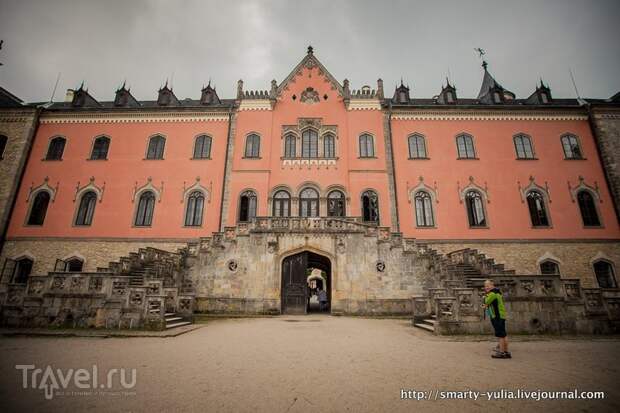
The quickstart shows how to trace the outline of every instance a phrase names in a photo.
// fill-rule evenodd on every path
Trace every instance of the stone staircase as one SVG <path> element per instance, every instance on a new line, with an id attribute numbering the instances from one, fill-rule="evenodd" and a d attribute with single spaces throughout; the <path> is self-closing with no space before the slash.
<path id="1" fill-rule="evenodd" d="M 428 267 L 431 271 L 431 281 L 425 288 L 431 301 L 447 293 L 452 293 L 456 290 L 480 290 L 485 280 L 500 275 L 514 275 L 514 270 L 506 270 L 504 264 L 497 264 L 494 259 L 490 258 L 474 249 L 467 248 L 451 252 L 444 255 L 431 248 L 422 248 L 420 257 L 428 261 Z M 454 313 L 446 308 L 437 310 L 436 306 L 431 304 L 431 308 L 429 313 L 413 319 L 413 326 L 435 334 L 437 322 L 437 311 L 439 311 L 441 316 L 450 318 Z"/>
<path id="2" fill-rule="evenodd" d="M 483 302 L 483 284 L 486 279 L 493 279 L 496 285 L 502 292 L 508 312 L 509 330 L 514 333 L 577 334 L 607 334 L 620 332 L 620 289 L 583 288 L 579 278 L 570 278 L 558 275 L 519 274 L 474 249 L 467 248 L 445 254 L 441 254 L 431 248 L 420 246 L 416 257 L 424 263 L 426 278 L 424 287 L 425 295 L 412 297 L 413 326 L 435 334 L 490 334 L 490 322 L 484 319 Z"/>
<path id="3" fill-rule="evenodd" d="M 183 326 L 192 324 L 192 322 L 187 320 L 185 317 L 181 316 L 176 313 L 166 313 L 164 314 L 165 318 L 165 327 L 167 330 L 170 329 Z"/>
<path id="4" fill-rule="evenodd" d="M 192 323 L 195 291 L 187 274 L 186 260 L 188 248 L 173 252 L 147 247 L 122 257 L 104 267 L 97 268 L 96 272 L 76 272 L 54 271 L 45 276 L 30 276 L 26 284 L 10 284 L 0 303 L 0 321 L 6 325 L 30 327 L 68 326 L 86 328 L 123 328 L 170 329 Z"/>

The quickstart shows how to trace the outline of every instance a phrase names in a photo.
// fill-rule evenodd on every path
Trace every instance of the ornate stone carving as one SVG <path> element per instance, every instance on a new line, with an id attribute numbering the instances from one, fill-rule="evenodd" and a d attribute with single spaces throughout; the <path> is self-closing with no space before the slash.
<path id="1" fill-rule="evenodd" d="M 91 277 L 89 283 L 89 291 L 101 291 L 103 284 L 103 279 L 100 277 Z"/>
<path id="2" fill-rule="evenodd" d="M 179 299 L 179 310 L 182 311 L 190 311 L 191 309 L 191 302 L 192 300 L 188 298 L 181 298 L 183 299 Z"/>
<path id="3" fill-rule="evenodd" d="M 578 282 L 565 282 L 564 285 L 566 296 L 571 299 L 577 299 L 581 297 L 580 291 L 579 284 Z"/>
<path id="4" fill-rule="evenodd" d="M 318 92 L 312 88 L 308 86 L 301 94 L 300 102 L 304 103 L 311 104 L 320 102 L 320 98 Z"/>
<path id="5" fill-rule="evenodd" d="M 112 290 L 112 295 L 115 296 L 122 296 L 126 294 L 127 292 L 127 282 L 123 281 L 113 281 Z"/>
<path id="6" fill-rule="evenodd" d="M 553 295 L 555 291 L 555 287 L 553 281 L 554 280 L 541 280 L 541 290 L 544 295 L 548 296 Z"/>
<path id="7" fill-rule="evenodd" d="M 273 254 L 274 253 L 278 250 L 278 241 L 276 240 L 270 240 L 269 242 L 268 240 L 268 245 L 267 249 L 269 253 Z"/>
<path id="8" fill-rule="evenodd" d="M 142 306 L 144 302 L 144 293 L 140 291 L 136 291 L 131 293 L 129 301 L 131 305 L 136 306 Z"/>
<path id="9" fill-rule="evenodd" d="M 384 261 L 382 260 L 378 260 L 376 263 L 376 270 L 381 273 L 385 271 L 386 267 L 386 265 Z"/>
<path id="10" fill-rule="evenodd" d="M 147 287 L 147 290 L 148 294 L 155 295 L 159 294 L 160 292 L 160 284 L 158 283 L 149 283 Z"/>
<path id="11" fill-rule="evenodd" d="M 28 294 L 31 295 L 38 295 L 42 293 L 44 287 L 44 283 L 43 280 L 33 279 L 31 278 L 29 281 Z"/>
<path id="12" fill-rule="evenodd" d="M 54 277 L 51 288 L 55 290 L 60 290 L 64 289 L 65 285 L 65 277 Z"/>
<path id="13" fill-rule="evenodd" d="M 229 260 L 227 264 L 227 268 L 232 272 L 236 272 L 238 268 L 238 264 L 236 260 L 232 259 L 234 260 Z"/>
<path id="14" fill-rule="evenodd" d="M 84 278 L 80 277 L 72 277 L 70 283 L 70 289 L 76 291 L 74 290 L 79 290 L 82 288 L 83 284 Z"/>
<path id="15" fill-rule="evenodd" d="M 526 293 L 530 295 L 533 295 L 535 291 L 535 289 L 534 282 L 530 280 L 524 281 L 526 280 L 522 281 L 521 282 L 521 286 Z"/>

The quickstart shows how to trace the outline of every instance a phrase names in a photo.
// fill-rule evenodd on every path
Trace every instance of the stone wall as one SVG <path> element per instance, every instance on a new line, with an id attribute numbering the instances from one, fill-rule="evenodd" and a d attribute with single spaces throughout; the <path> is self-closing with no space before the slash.
<path id="1" fill-rule="evenodd" d="M 615 204 L 617 214 L 620 207 L 620 108 L 602 108 L 595 107 L 593 110 L 593 124 L 601 158 L 606 175 Z"/>
<path id="2" fill-rule="evenodd" d="M 509 241 L 461 242 L 451 242 L 427 241 L 427 245 L 443 254 L 466 248 L 476 249 L 494 259 L 496 263 L 505 264 L 506 269 L 515 270 L 517 274 L 540 274 L 539 264 L 543 259 L 552 259 L 559 264 L 562 278 L 576 278 L 580 280 L 582 286 L 587 288 L 598 287 L 592 264 L 596 259 L 603 258 L 612 262 L 616 270 L 616 278 L 619 282 L 617 272 L 620 267 L 620 241 L 614 242 L 539 242 L 529 240 L 521 242 Z"/>
<path id="3" fill-rule="evenodd" d="M 117 241 L 109 240 L 62 240 L 48 239 L 26 240 L 14 240 L 8 239 L 0 257 L 2 265 L 6 258 L 18 258 L 23 255 L 31 256 L 34 260 L 33 274 L 40 275 L 45 275 L 54 270 L 56 260 L 68 258 L 74 254 L 84 259 L 83 272 L 94 272 L 99 267 L 108 267 L 109 262 L 118 261 L 120 257 L 126 256 L 131 252 L 135 252 L 144 247 L 152 247 L 171 252 L 175 252 L 180 248 L 187 247 L 187 242 L 177 241 L 137 240 L 121 240 Z M 3 284 L 9 280 L 2 280 Z"/>
<path id="4" fill-rule="evenodd" d="M 36 126 L 37 118 L 37 113 L 35 108 L 19 108 L 17 109 L 4 109 L 0 110 L 0 134 L 7 136 L 8 140 L 2 159 L 0 159 L 0 237 L 4 233 L 9 217 L 11 207 L 18 188 L 20 176 L 26 161 L 27 153 L 31 143 L 34 130 Z M 0 238 L 0 246 L 2 241 Z"/>
<path id="5" fill-rule="evenodd" d="M 190 271 L 190 277 L 196 290 L 196 303 L 198 312 L 215 312 L 280 313 L 280 306 L 282 261 L 287 257 L 303 251 L 308 251 L 327 257 L 331 263 L 331 313 L 350 314 L 409 314 L 411 310 L 410 296 L 421 293 L 421 286 L 416 277 L 414 254 L 405 251 L 403 241 L 389 234 L 385 237 L 359 232 L 282 232 L 278 233 L 260 232 L 241 233 L 238 229 L 227 229 L 226 236 L 211 239 L 201 245 L 198 254 L 198 261 Z M 386 264 L 384 271 L 378 270 L 378 262 Z"/>

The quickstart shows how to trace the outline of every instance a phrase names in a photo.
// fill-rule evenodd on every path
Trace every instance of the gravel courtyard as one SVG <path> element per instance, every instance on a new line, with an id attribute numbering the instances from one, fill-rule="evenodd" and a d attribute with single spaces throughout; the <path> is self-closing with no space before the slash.
<path id="1" fill-rule="evenodd" d="M 512 342 L 513 360 L 490 359 L 491 341 L 434 337 L 411 327 L 406 320 L 387 320 L 321 316 L 288 317 L 214 320 L 199 329 L 177 337 L 159 338 L 132 338 L 0 337 L 0 405 L 3 411 L 143 411 L 306 412 L 455 411 L 478 411 L 484 409 L 511 411 L 529 411 L 534 408 L 550 412 L 593 411 L 620 411 L 620 339 L 525 341 L 521 339 Z M 71 386 L 50 400 L 45 400 L 43 389 L 22 389 L 22 372 L 14 367 L 21 364 L 45 368 L 50 363 L 54 369 L 84 368 L 90 371 L 95 363 L 100 375 L 113 368 L 137 369 L 136 386 L 122 393 L 120 387 L 95 395 L 93 390 L 81 390 Z M 447 390 L 458 391 L 472 390 L 485 392 L 502 388 L 515 391 L 520 389 L 605 391 L 605 400 L 556 401 L 488 400 L 485 395 L 476 400 L 401 400 L 401 389 L 421 391 Z"/>

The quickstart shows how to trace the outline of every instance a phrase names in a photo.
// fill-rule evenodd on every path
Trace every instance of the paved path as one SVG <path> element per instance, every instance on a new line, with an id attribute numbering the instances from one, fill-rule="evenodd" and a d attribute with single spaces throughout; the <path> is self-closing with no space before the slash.
<path id="1" fill-rule="evenodd" d="M 318 316 L 215 320 L 202 328 L 177 337 L 153 338 L 10 337 L 0 339 L 0 406 L 3 411 L 168 411 L 284 412 L 477 411 L 483 410 L 521 412 L 543 409 L 548 412 L 595 411 L 620 411 L 620 340 L 565 340 L 513 342 L 513 360 L 494 360 L 490 358 L 491 343 L 436 338 L 414 328 L 405 320 L 384 320 Z M 43 390 L 21 388 L 22 373 L 14 368 L 16 364 L 32 364 L 42 368 L 50 363 L 56 368 L 91 368 L 93 362 L 97 364 L 100 376 L 111 368 L 137 368 L 137 385 L 125 395 L 115 390 L 93 397 L 91 389 L 80 390 L 72 386 L 67 392 L 81 392 L 45 400 Z M 496 390 L 500 388 L 558 390 L 574 389 L 606 391 L 605 401 L 489 401 L 485 400 L 421 401 L 400 399 L 401 389 L 430 390 Z"/>

